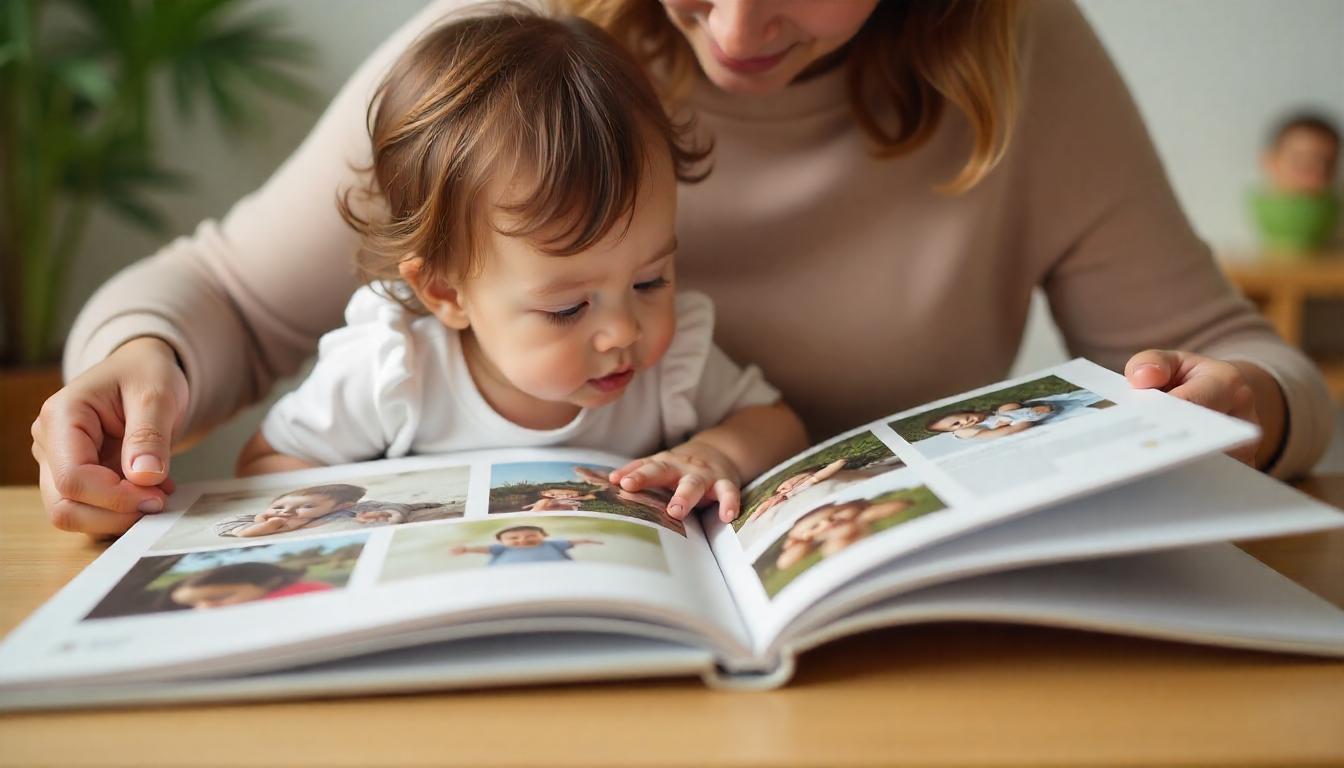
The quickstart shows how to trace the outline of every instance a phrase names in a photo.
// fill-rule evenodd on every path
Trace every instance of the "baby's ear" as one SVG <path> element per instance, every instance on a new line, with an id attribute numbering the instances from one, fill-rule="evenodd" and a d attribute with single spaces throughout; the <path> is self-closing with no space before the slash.
<path id="1" fill-rule="evenodd" d="M 470 321 L 465 309 L 460 288 L 444 279 L 429 273 L 422 257 L 414 256 L 402 261 L 399 265 L 400 275 L 423 305 L 446 326 L 458 330 L 464 330 L 470 326 Z"/>

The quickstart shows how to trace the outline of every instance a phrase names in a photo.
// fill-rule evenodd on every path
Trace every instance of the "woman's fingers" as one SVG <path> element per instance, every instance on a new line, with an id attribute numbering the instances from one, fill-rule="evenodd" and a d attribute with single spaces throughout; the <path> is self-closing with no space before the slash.
<path id="1" fill-rule="evenodd" d="M 130 528 L 142 515 L 135 513 L 127 513 L 90 505 L 61 496 L 54 483 L 47 465 L 42 464 L 39 473 L 39 490 L 50 520 L 55 527 L 64 531 L 81 532 L 93 535 L 120 535 Z"/>
<path id="2" fill-rule="evenodd" d="M 55 517 L 71 517 L 53 508 L 51 503 L 60 500 L 130 516 L 163 511 L 166 491 L 156 486 L 143 487 L 127 481 L 118 472 L 101 463 L 100 450 L 106 440 L 100 418 L 88 407 L 62 400 L 46 405 L 33 428 L 33 454 L 39 465 L 39 478 L 47 477 L 48 490 L 44 500 L 54 523 L 61 527 Z"/>
<path id="3" fill-rule="evenodd" d="M 178 410 L 174 395 L 165 389 L 152 386 L 126 388 L 123 392 L 123 407 L 125 411 L 125 428 L 121 450 L 121 466 L 124 476 L 133 483 L 143 486 L 156 486 L 167 478 L 170 453 L 170 440 L 174 427 Z"/>
<path id="4" fill-rule="evenodd" d="M 1150 349 L 1141 352 L 1130 358 L 1125 367 L 1125 377 L 1135 389 L 1162 389 L 1167 387 L 1173 380 L 1180 368 L 1180 355 L 1174 351 Z"/>

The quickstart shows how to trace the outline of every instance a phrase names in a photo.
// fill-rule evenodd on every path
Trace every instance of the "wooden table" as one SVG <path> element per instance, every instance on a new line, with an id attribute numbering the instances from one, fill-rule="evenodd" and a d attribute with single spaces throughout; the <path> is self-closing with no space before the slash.
<path id="1" fill-rule="evenodd" d="M 1229 278 L 1245 295 L 1257 304 L 1276 330 L 1289 344 L 1302 348 L 1304 333 L 1304 313 L 1306 301 L 1324 298 L 1344 307 L 1344 251 L 1332 251 L 1308 256 L 1297 256 L 1268 254 L 1229 254 L 1221 258 L 1222 268 Z M 1344 358 L 1316 359 L 1336 400 L 1344 402 Z M 1344 326 L 1344 309 L 1339 309 L 1336 314 L 1339 326 Z"/>
<path id="2" fill-rule="evenodd" d="M 1344 662 L 1215 649 L 1066 631 L 965 624 L 880 631 L 838 642 L 804 655 L 795 682 L 769 694 L 708 691 L 697 681 L 638 682 L 305 702 L 0 716 L 0 765 L 270 766 L 467 765 L 627 766 L 690 765 L 851 766 L 886 765 L 1344 765 Z M 7 632 L 100 553 L 102 546 L 48 527 L 34 488 L 0 489 L 0 632 Z M 1247 546 L 1249 552 L 1344 607 L 1344 532 L 1278 539 Z M 1344 503 L 1344 475 L 1308 482 L 1306 490 L 1337 505 Z"/>

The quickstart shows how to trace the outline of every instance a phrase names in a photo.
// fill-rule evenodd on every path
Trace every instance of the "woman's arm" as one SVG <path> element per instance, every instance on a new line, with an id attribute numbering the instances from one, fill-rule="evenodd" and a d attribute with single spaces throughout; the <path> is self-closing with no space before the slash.
<path id="1" fill-rule="evenodd" d="M 1301 353 L 1285 344 L 1250 304 L 1233 290 L 1184 216 L 1126 87 L 1076 6 L 1063 2 L 1034 4 L 1029 26 L 1022 129 L 1002 169 L 1030 202 L 1023 225 L 1029 237 L 1029 263 L 1045 289 L 1053 315 L 1070 350 L 1118 370 L 1135 370 L 1155 360 L 1159 367 L 1130 380 L 1134 385 L 1167 389 L 1174 394 L 1260 423 L 1265 436 L 1255 450 L 1258 465 L 1284 477 L 1308 471 L 1327 446 L 1332 421 L 1330 400 L 1318 371 Z"/>
<path id="2" fill-rule="evenodd" d="M 468 0 L 439 0 L 421 12 L 384 43 L 347 83 L 302 145 L 262 188 L 237 203 L 220 223 L 204 222 L 192 236 L 176 240 L 154 255 L 123 270 L 96 293 L 81 311 L 65 346 L 66 387 L 50 399 L 32 430 L 44 505 L 57 528 L 100 534 L 120 534 L 142 515 L 161 510 L 172 485 L 169 475 L 170 454 L 263 395 L 277 377 L 293 372 L 313 352 L 318 335 L 339 323 L 341 308 L 355 286 L 349 261 L 357 239 L 335 212 L 336 194 L 360 182 L 354 166 L 368 164 L 366 105 L 388 64 L 425 28 Z"/>

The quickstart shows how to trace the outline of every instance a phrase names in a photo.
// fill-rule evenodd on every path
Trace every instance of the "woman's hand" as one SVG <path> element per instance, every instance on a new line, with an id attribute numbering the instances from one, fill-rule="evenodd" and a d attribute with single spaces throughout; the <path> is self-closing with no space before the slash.
<path id="1" fill-rule="evenodd" d="M 171 347 L 159 338 L 143 337 L 124 343 L 102 362 L 86 371 L 46 401 L 32 426 L 33 454 L 39 466 L 39 485 L 45 508 L 56 528 L 96 535 L 120 535 L 144 514 L 161 512 L 174 486 L 168 476 L 170 449 L 188 403 L 188 384 Z"/>
<path id="2" fill-rule="evenodd" d="M 608 479 L 623 489 L 631 492 L 650 487 L 674 488 L 674 495 L 667 505 L 667 513 L 675 519 L 683 519 L 700 501 L 717 501 L 719 505 L 719 517 L 724 522 L 731 522 L 739 514 L 741 477 L 737 466 L 719 449 L 705 442 L 693 439 L 681 445 L 645 458 L 635 460 L 612 472 Z"/>
<path id="3" fill-rule="evenodd" d="M 1260 442 L 1229 451 L 1229 455 L 1254 467 L 1265 468 L 1276 456 L 1282 443 L 1286 410 L 1282 392 L 1275 380 L 1261 368 L 1251 363 L 1223 361 L 1188 352 L 1167 350 L 1147 350 L 1132 356 L 1125 368 L 1125 376 L 1133 387 L 1161 389 L 1177 397 L 1258 425 L 1262 431 Z"/>

